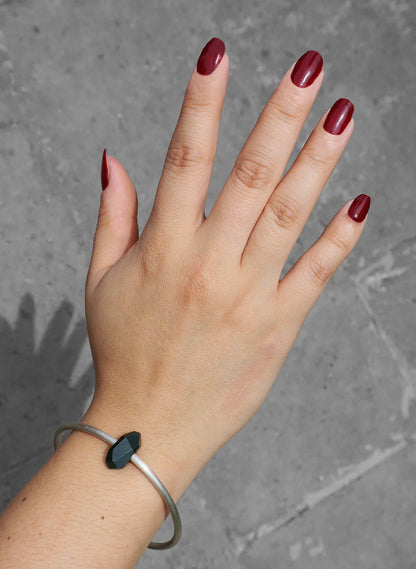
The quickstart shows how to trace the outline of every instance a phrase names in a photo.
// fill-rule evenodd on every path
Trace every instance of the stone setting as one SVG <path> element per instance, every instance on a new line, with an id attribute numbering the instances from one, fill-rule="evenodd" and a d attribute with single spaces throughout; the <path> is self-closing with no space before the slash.
<path id="1" fill-rule="evenodd" d="M 112 469 L 121 469 L 129 462 L 132 455 L 137 451 L 141 444 L 141 434 L 135 431 L 132 431 L 121 436 L 110 448 L 107 453 L 105 462 L 108 467 Z"/>

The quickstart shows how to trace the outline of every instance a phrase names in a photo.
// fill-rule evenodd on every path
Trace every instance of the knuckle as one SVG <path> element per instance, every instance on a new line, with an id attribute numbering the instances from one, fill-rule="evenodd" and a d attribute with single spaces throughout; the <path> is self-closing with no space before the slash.
<path id="1" fill-rule="evenodd" d="M 311 276 L 311 280 L 316 283 L 321 287 L 325 286 L 333 275 L 333 272 L 323 260 L 319 258 L 315 257 L 311 257 L 309 261 L 309 273 Z"/>
<path id="2" fill-rule="evenodd" d="M 111 230 L 115 238 L 119 237 L 120 238 L 124 237 L 130 234 L 130 228 L 131 223 L 136 222 L 137 224 L 137 217 L 132 215 L 133 216 L 120 212 L 113 212 L 110 210 L 101 208 L 99 212 L 98 217 L 97 229 L 102 229 L 111 226 Z"/>
<path id="3" fill-rule="evenodd" d="M 193 113 L 197 113 L 209 111 L 212 111 L 213 106 L 211 100 L 207 96 L 206 92 L 202 90 L 195 81 L 190 81 L 186 89 L 184 99 L 183 111 L 186 113 L 189 111 Z"/>
<path id="4" fill-rule="evenodd" d="M 238 183 L 249 189 L 260 189 L 267 185 L 271 176 L 271 165 L 264 160 L 262 161 L 256 158 L 244 158 L 239 160 L 238 160 L 233 170 L 233 176 Z"/>
<path id="5" fill-rule="evenodd" d="M 196 145 L 184 141 L 182 142 L 172 142 L 168 149 L 165 162 L 165 168 L 174 172 L 186 170 L 189 171 L 195 171 L 200 169 L 205 164 L 206 160 L 205 152 Z"/>
<path id="6" fill-rule="evenodd" d="M 138 257 L 140 264 L 141 274 L 143 279 L 155 279 L 160 280 L 166 266 L 168 258 L 165 245 L 161 239 L 158 240 L 154 239 L 151 243 L 144 241 L 139 241 Z"/>
<path id="7" fill-rule="evenodd" d="M 303 116 L 301 100 L 295 96 L 283 98 L 277 96 L 270 99 L 266 107 L 267 111 L 267 115 L 269 115 L 273 123 L 275 123 L 279 121 L 290 126 L 298 124 Z"/>
<path id="8" fill-rule="evenodd" d="M 337 230 L 333 230 L 328 232 L 327 239 L 330 243 L 334 245 L 336 249 L 342 253 L 343 257 L 345 257 L 350 253 L 351 249 L 351 244 L 349 240 L 346 235 L 341 235 Z"/>
<path id="9" fill-rule="evenodd" d="M 332 160 L 331 150 L 323 145 L 313 144 L 307 144 L 303 149 L 301 153 L 301 157 L 304 162 L 315 171 L 319 172 L 328 168 Z"/>
<path id="10" fill-rule="evenodd" d="M 181 302 L 186 306 L 203 306 L 209 304 L 216 299 L 218 292 L 217 277 L 215 268 L 207 263 L 196 266 L 188 272 L 183 284 L 181 294 Z"/>
<path id="11" fill-rule="evenodd" d="M 265 215 L 281 228 L 288 230 L 292 230 L 298 227 L 301 216 L 301 212 L 298 204 L 293 200 L 283 196 L 279 196 L 278 198 L 269 200 L 265 207 Z"/>
<path id="12" fill-rule="evenodd" d="M 111 211 L 107 208 L 101 206 L 99 210 L 97 224 L 97 231 L 105 227 L 111 223 L 112 218 Z"/>

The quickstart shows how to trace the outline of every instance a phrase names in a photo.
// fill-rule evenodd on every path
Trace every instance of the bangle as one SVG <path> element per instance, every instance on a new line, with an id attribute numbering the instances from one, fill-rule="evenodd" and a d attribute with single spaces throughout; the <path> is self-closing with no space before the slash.
<path id="1" fill-rule="evenodd" d="M 163 542 L 150 542 L 148 548 L 160 550 L 168 549 L 177 544 L 180 539 L 182 531 L 182 526 L 180 517 L 176 505 L 165 486 L 145 462 L 142 461 L 134 452 L 139 448 L 141 441 L 141 434 L 135 431 L 122 435 L 118 440 L 100 430 L 94 427 L 81 423 L 68 423 L 58 428 L 55 433 L 54 440 L 55 451 L 61 445 L 63 432 L 67 430 L 76 430 L 89 433 L 112 445 L 107 454 L 105 464 L 110 468 L 122 468 L 130 461 L 146 476 L 160 494 L 169 509 L 174 525 L 174 535 L 169 541 Z"/>

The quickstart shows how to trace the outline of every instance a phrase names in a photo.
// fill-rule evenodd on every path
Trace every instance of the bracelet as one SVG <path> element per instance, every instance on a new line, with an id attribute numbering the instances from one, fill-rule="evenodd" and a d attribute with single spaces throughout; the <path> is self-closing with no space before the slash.
<path id="1" fill-rule="evenodd" d="M 106 456 L 106 465 L 110 468 L 121 469 L 130 461 L 146 476 L 160 494 L 168 507 L 174 523 L 174 535 L 169 541 L 163 542 L 150 542 L 148 548 L 160 550 L 168 549 L 177 544 L 180 539 L 182 532 L 182 525 L 178 510 L 175 503 L 164 485 L 147 464 L 140 459 L 135 453 L 140 446 L 141 442 L 141 434 L 135 431 L 122 435 L 118 440 L 113 437 L 94 427 L 81 423 L 68 423 L 58 428 L 55 433 L 54 440 L 55 451 L 62 443 L 62 436 L 64 431 L 69 430 L 75 430 L 87 432 L 95 436 L 112 445 Z"/>

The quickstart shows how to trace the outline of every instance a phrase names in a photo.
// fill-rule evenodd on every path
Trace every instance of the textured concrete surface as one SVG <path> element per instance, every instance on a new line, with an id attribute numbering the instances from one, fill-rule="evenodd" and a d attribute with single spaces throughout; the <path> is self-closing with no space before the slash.
<path id="1" fill-rule="evenodd" d="M 337 273 L 310 314 L 265 404 L 244 429 L 206 465 L 179 503 L 184 525 L 183 540 L 170 552 L 146 552 L 139 565 L 154 568 L 199 569 L 225 567 L 232 569 L 295 568 L 304 569 L 408 569 L 416 567 L 416 408 L 415 171 L 416 5 L 410 0 L 319 1 L 275 0 L 192 1 L 4 0 L 0 2 L 0 233 L 1 270 L 0 297 L 0 388 L 1 438 L 0 502 L 2 510 L 52 454 L 54 430 L 64 422 L 78 420 L 90 402 L 94 379 L 84 317 L 84 289 L 99 203 L 101 154 L 104 146 L 123 163 L 138 189 L 140 229 L 146 223 L 189 75 L 204 44 L 214 35 L 223 38 L 230 56 L 231 70 L 219 141 L 219 149 L 206 210 L 208 215 L 241 147 L 281 76 L 308 48 L 321 51 L 325 64 L 326 78 L 298 144 L 298 150 L 324 111 L 339 97 L 349 97 L 355 105 L 355 133 L 289 259 L 287 268 L 309 247 L 342 204 L 363 192 L 373 199 L 365 232 L 352 255 Z M 168 520 L 157 538 L 170 537 L 171 528 Z"/>

